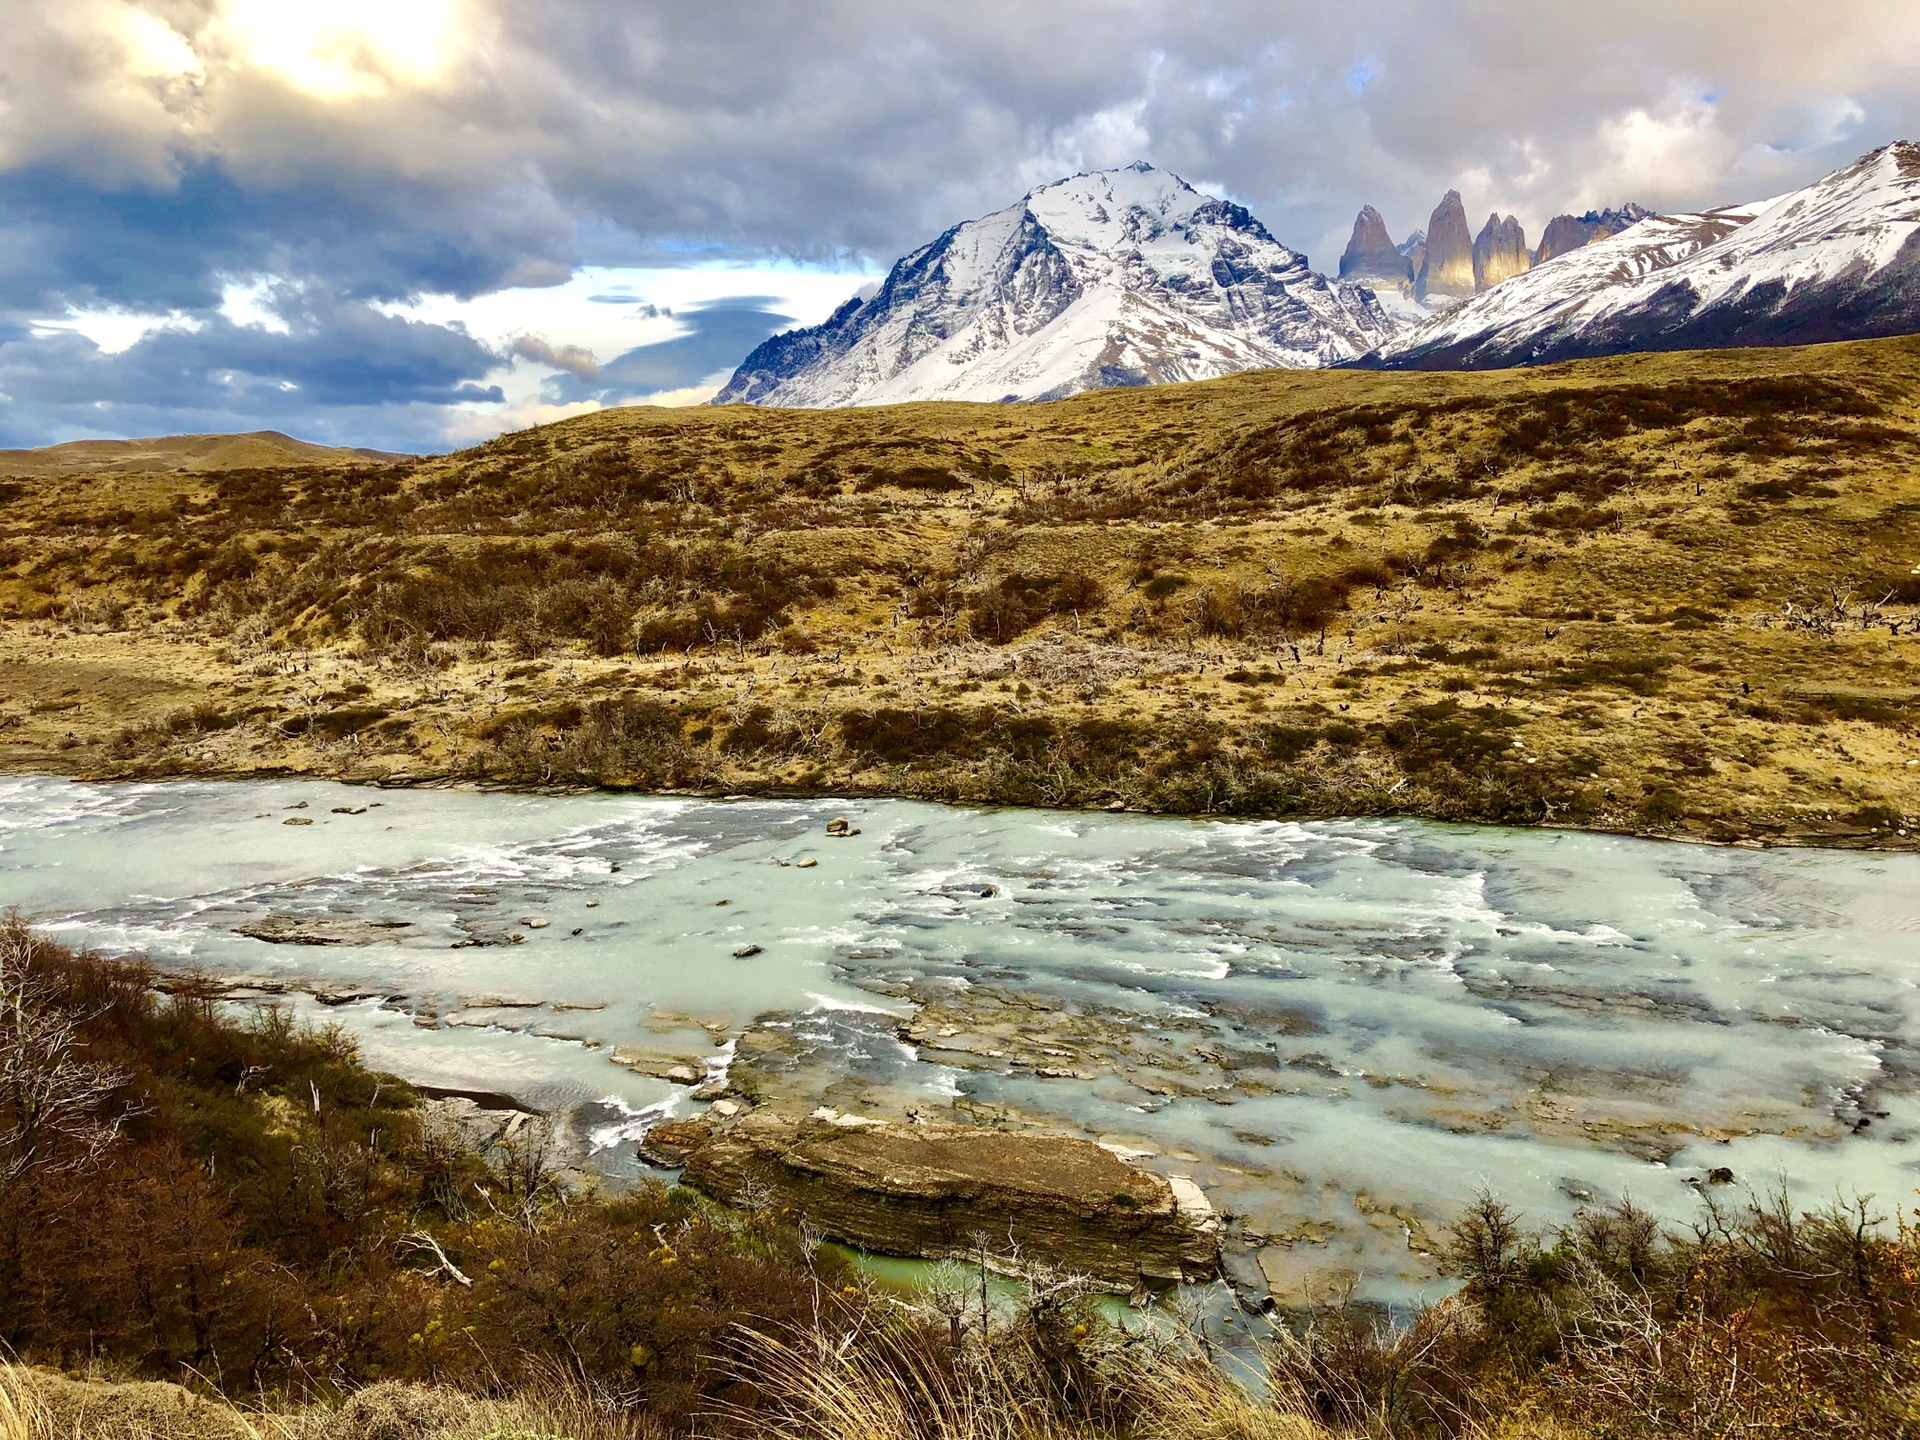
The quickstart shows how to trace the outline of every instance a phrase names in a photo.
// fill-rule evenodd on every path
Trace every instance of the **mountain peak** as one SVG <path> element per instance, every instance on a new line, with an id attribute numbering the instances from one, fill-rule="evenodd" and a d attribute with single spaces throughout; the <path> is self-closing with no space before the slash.
<path id="1" fill-rule="evenodd" d="M 1654 212 L 1631 201 L 1617 208 L 1591 209 L 1578 217 L 1568 214 L 1556 215 L 1548 224 L 1532 257 L 1532 263 L 1537 266 L 1555 257 L 1621 233 L 1630 227 L 1654 216 Z"/>
<path id="2" fill-rule="evenodd" d="M 1476 293 L 1473 260 L 1473 242 L 1462 197 L 1457 190 L 1448 190 L 1433 212 L 1427 227 L 1424 257 L 1415 281 L 1415 294 L 1423 300 L 1431 295 L 1468 298 Z"/>
<path id="3" fill-rule="evenodd" d="M 749 355 L 715 401 L 804 406 L 863 405 L 932 398 L 982 400 L 1053 398 L 1087 389 L 1198 378 L 1264 367 L 1306 368 L 1353 359 L 1399 328 L 1370 291 L 1331 283 L 1238 205 L 1207 196 L 1170 172 L 1140 161 L 1117 169 L 1086 172 L 1036 187 L 1015 205 L 954 227 L 897 262 L 873 297 L 843 306 L 825 325 L 772 338 Z"/>
<path id="4" fill-rule="evenodd" d="M 1212 201 L 1177 175 L 1140 160 L 1123 167 L 1081 173 L 1031 189 L 1023 199 L 1027 211 L 1044 222 L 1056 237 L 1068 236 L 1086 243 L 1100 243 L 1113 237 L 1101 233 L 1108 225 L 1128 229 L 1123 217 L 1132 212 L 1168 223 L 1185 218 Z"/>
<path id="5" fill-rule="evenodd" d="M 1382 215 L 1372 205 L 1364 205 L 1357 215 L 1350 240 L 1340 259 L 1338 271 L 1341 278 L 1370 282 L 1378 281 L 1397 286 L 1410 283 L 1414 277 L 1414 268 L 1404 251 L 1393 243 Z"/>
<path id="6" fill-rule="evenodd" d="M 1483 292 L 1530 268 L 1531 262 L 1523 230 L 1515 216 L 1492 213 L 1473 244 L 1472 259 L 1475 292 Z"/>
<path id="7" fill-rule="evenodd" d="M 1798 191 L 1768 200 L 1687 215 L 1644 214 L 1614 234 L 1585 243 L 1390 342 L 1364 363 L 1389 367 L 1490 368 L 1636 351 L 1801 344 L 1920 331 L 1920 145 L 1897 141 Z M 1629 216 L 1638 206 L 1593 215 Z M 1565 215 L 1569 227 L 1588 223 Z"/>

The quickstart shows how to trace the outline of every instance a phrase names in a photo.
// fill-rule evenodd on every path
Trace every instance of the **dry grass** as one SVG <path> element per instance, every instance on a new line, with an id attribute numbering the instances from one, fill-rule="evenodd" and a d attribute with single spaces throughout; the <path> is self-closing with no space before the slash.
<path id="1" fill-rule="evenodd" d="M 198 1396 L 173 1384 L 130 1381 L 75 1381 L 42 1369 L 0 1365 L 0 1440 L 654 1440 L 663 1433 L 639 1414 L 612 1414 L 562 1382 L 533 1387 L 506 1399 L 475 1399 L 450 1388 L 391 1382 L 368 1387 L 339 1403 L 279 1412 L 248 1410 Z"/>
<path id="2" fill-rule="evenodd" d="M 776 1408 L 738 1417 L 741 1432 L 761 1440 L 1111 1440 L 1123 1434 L 1131 1440 L 1319 1440 L 1329 1434 L 1301 1409 L 1262 1403 L 1209 1362 L 1171 1346 L 1146 1344 L 1114 1365 L 1105 1382 L 1121 1390 L 1112 1407 L 1126 1412 L 1105 1423 L 1082 1416 L 1063 1416 L 1044 1360 L 1025 1344 L 1005 1342 L 971 1350 L 956 1369 L 928 1356 L 918 1334 L 872 1335 L 855 1347 L 820 1339 L 795 1345 L 753 1334 L 743 1344 L 743 1364 L 778 1401 Z"/>
<path id="3" fill-rule="evenodd" d="M 1699 836 L 1907 846 L 1920 801 L 1920 341 L 1902 339 L 1790 350 L 1637 356 L 1495 374 L 1262 373 L 1029 406 L 920 405 L 851 412 L 608 410 L 416 464 L 0 476 L 0 766 L 95 775 L 278 772 L 733 791 L 904 793 L 942 799 L 1258 814 L 1401 813 Z"/>

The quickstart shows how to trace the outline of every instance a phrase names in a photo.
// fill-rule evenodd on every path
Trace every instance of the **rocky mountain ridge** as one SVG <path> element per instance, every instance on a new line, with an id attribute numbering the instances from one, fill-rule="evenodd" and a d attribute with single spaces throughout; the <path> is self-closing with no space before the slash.
<path id="1" fill-rule="evenodd" d="M 1592 240 L 1386 343 L 1360 363 L 1378 368 L 1493 368 L 1636 351 L 1811 343 L 1895 335 L 1920 330 L 1920 144 L 1902 141 L 1882 148 L 1828 177 L 1782 197 L 1685 215 L 1644 217 L 1612 235 Z"/>
<path id="2" fill-rule="evenodd" d="M 1364 205 L 1331 281 L 1241 208 L 1143 163 L 1037 187 L 1014 206 L 957 226 L 898 262 L 874 295 L 851 299 L 822 325 L 772 337 L 747 357 L 714 402 L 824 408 L 935 399 L 986 401 L 1054 399 L 1087 390 L 1207 378 L 1257 368 L 1497 366 L 1641 350 L 1866 338 L 1920 330 L 1920 146 L 1902 141 L 1779 200 L 1663 217 L 1633 203 L 1554 216 L 1533 248 L 1517 216 L 1494 211 L 1474 236 L 1460 192 L 1449 190 L 1422 229 L 1396 244 L 1380 210 Z"/>
<path id="3" fill-rule="evenodd" d="M 1396 246 L 1387 231 L 1383 217 L 1372 205 L 1364 205 L 1356 218 L 1351 238 L 1339 261 L 1338 274 L 1340 279 L 1364 282 L 1380 281 L 1390 284 L 1411 284 L 1417 271 L 1410 255 L 1412 240 L 1405 246 Z M 1424 247 L 1423 233 L 1419 243 Z"/>
<path id="4" fill-rule="evenodd" d="M 1415 277 L 1413 291 L 1416 298 L 1424 301 L 1431 296 L 1470 297 L 1476 293 L 1472 238 L 1463 201 L 1458 191 L 1449 190 L 1432 213 L 1426 231 L 1423 260 Z"/>
<path id="5" fill-rule="evenodd" d="M 1630 202 L 1622 207 L 1588 211 L 1578 217 L 1568 214 L 1556 215 L 1548 224 L 1531 256 L 1532 264 L 1536 266 L 1570 251 L 1620 233 L 1630 226 L 1653 216 L 1655 212 Z"/>
<path id="6" fill-rule="evenodd" d="M 935 399 L 987 401 L 1052 399 L 1087 390 L 1213 377 L 1254 368 L 1316 368 L 1356 359 L 1403 327 L 1363 285 L 1325 279 L 1239 205 L 1204 195 L 1168 172 L 1137 164 L 1040 186 L 1011 207 L 957 226 L 897 262 L 875 295 L 850 300 L 822 325 L 773 337 L 748 356 L 714 402 L 823 408 Z"/>
<path id="7" fill-rule="evenodd" d="M 1425 230 L 1415 230 L 1401 244 L 1393 244 L 1383 216 L 1370 204 L 1362 207 L 1339 265 L 1339 278 L 1374 285 L 1389 312 L 1410 317 L 1417 324 L 1457 303 L 1478 295 L 1557 256 L 1614 235 L 1655 213 L 1631 202 L 1617 208 L 1558 215 L 1549 222 L 1538 246 L 1529 250 L 1524 228 L 1515 216 L 1491 212 L 1477 236 L 1470 238 L 1464 203 L 1458 191 L 1449 191 L 1434 211 Z M 1394 304 L 1396 295 L 1415 304 Z"/>
<path id="8" fill-rule="evenodd" d="M 1526 244 L 1525 232 L 1514 215 L 1501 216 L 1496 213 L 1489 215 L 1472 248 L 1473 275 L 1476 295 L 1531 268 L 1532 258 Z"/>

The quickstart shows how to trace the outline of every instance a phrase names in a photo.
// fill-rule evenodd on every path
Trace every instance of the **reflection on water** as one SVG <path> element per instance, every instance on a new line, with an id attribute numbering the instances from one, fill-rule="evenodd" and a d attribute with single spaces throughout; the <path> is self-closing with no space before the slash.
<path id="1" fill-rule="evenodd" d="M 1753 851 L 1395 821 L 1294 824 L 953 809 L 903 802 L 849 804 L 367 790 L 311 781 L 90 786 L 37 778 L 0 780 L 0 897 L 71 940 L 302 990 L 356 1033 L 370 1062 L 424 1083 L 506 1091 L 538 1105 L 591 1103 L 593 1128 L 610 1146 L 700 1102 L 666 1073 L 746 1076 L 775 1097 L 879 1112 L 972 1113 L 1077 1130 L 1200 1180 L 1263 1246 L 1257 1260 L 1283 1297 L 1353 1270 L 1383 1299 L 1412 1293 L 1430 1278 L 1430 1231 L 1484 1184 L 1543 1218 L 1619 1194 L 1680 1218 L 1717 1168 L 1757 1187 L 1789 1181 L 1806 1201 L 1864 1189 L 1891 1207 L 1915 1186 L 1914 1020 L 1920 964 L 1920 858 L 1807 851 Z M 237 931 L 328 920 L 343 944 L 271 943 Z M 862 833 L 829 840 L 824 822 L 843 813 Z"/>

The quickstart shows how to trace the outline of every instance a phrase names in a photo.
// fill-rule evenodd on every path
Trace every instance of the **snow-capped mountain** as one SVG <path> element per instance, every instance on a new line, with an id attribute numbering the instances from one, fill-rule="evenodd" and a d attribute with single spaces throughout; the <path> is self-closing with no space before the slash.
<path id="1" fill-rule="evenodd" d="M 1355 359 L 1400 329 L 1367 287 L 1328 281 L 1238 205 L 1208 197 L 1168 172 L 1137 163 L 1122 169 L 1083 174 L 1035 189 L 1013 206 L 954 228 L 896 263 L 875 295 L 849 301 L 821 326 L 773 337 L 750 354 L 713 402 L 828 408 L 936 399 L 983 401 L 1051 399 L 1090 389 L 1205 378 L 1256 368 L 1311 368 Z"/>
<path id="2" fill-rule="evenodd" d="M 1625 352 L 1807 343 L 1920 331 L 1920 144 L 1901 142 L 1882 148 L 1817 183 L 1773 200 L 1698 214 L 1646 218 L 1613 236 L 1560 255 L 1389 341 L 1358 363 L 1369 367 L 1443 369 L 1495 368 Z"/>

